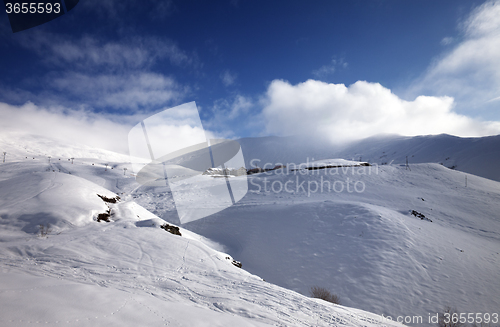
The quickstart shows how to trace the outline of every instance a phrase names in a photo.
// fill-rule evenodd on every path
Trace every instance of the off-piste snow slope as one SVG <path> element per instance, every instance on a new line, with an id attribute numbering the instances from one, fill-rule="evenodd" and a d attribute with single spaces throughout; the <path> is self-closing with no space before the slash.
<path id="1" fill-rule="evenodd" d="M 413 154 L 403 145 L 392 145 L 395 137 L 384 137 L 365 151 L 363 142 L 356 143 L 356 147 L 296 146 L 294 139 L 274 138 L 241 141 L 247 163 L 259 158 L 258 165 L 288 164 L 286 168 L 248 176 L 250 192 L 236 205 L 209 217 L 181 226 L 182 238 L 158 227 L 165 222 L 180 224 L 169 189 L 137 186 L 124 156 L 100 150 L 55 144 L 39 138 L 0 139 L 0 151 L 8 146 L 7 162 L 0 165 L 0 196 L 1 324 L 20 325 L 34 323 L 86 325 L 271 326 L 391 325 L 379 315 L 406 318 L 409 325 L 433 325 L 428 319 L 448 305 L 468 313 L 498 313 L 500 288 L 500 183 L 449 168 L 436 157 L 442 154 L 461 166 L 466 156 L 443 146 L 441 151 L 429 140 L 415 157 L 433 158 L 405 167 L 404 158 Z M 307 298 L 311 286 L 322 286 L 338 296 L 345 307 Z M 488 169 L 499 148 L 471 150 L 466 154 Z M 111 222 L 96 222 L 97 216 L 110 210 Z M 379 314 L 368 322 L 358 320 L 366 313 L 360 309 Z M 394 156 L 383 165 L 373 159 L 385 153 Z M 121 199 L 115 203 L 104 202 L 97 194 L 110 199 L 118 195 Z M 334 166 L 339 164 L 345 167 L 308 170 L 312 166 Z M 358 155 L 373 166 L 358 166 Z M 233 258 L 243 263 L 243 269 L 233 266 Z M 435 154 L 426 154 L 425 149 L 435 148 Z"/>
<path id="2" fill-rule="evenodd" d="M 55 145 L 48 140 L 29 138 L 28 142 L 2 138 L 0 142 L 0 149 L 8 146 L 6 163 L 0 163 L 0 326 L 60 325 L 73 326 L 356 326 L 400 326 L 374 314 L 314 299 L 264 281 L 259 277 L 235 266 L 231 256 L 222 252 L 222 246 L 183 228 L 179 230 L 182 236 L 172 234 L 161 228 L 166 222 L 134 202 L 134 198 L 146 199 L 147 192 L 139 187 L 130 173 L 122 168 L 131 168 L 125 161 L 112 162 L 118 155 L 99 150 L 58 145 L 52 150 L 44 144 Z M 173 209 L 167 201 L 167 205 L 157 207 L 164 210 Z M 158 196 L 154 201 L 163 201 Z"/>
<path id="3" fill-rule="evenodd" d="M 424 321 L 447 306 L 455 307 L 463 313 L 498 313 L 500 306 L 500 196 L 500 183 L 491 179 L 498 178 L 500 155 L 500 137 L 460 138 L 445 135 L 413 137 L 383 136 L 371 138 L 348 145 L 327 145 L 297 138 L 265 138 L 240 140 L 247 165 L 270 168 L 283 164 L 286 168 L 248 176 L 250 193 L 236 205 L 210 217 L 186 224 L 186 228 L 224 245 L 225 251 L 242 262 L 245 269 L 273 283 L 307 295 L 311 286 L 322 286 L 339 295 L 343 304 L 384 315 L 422 317 Z M 172 202 L 166 201 L 165 193 L 142 189 L 134 194 L 137 201 L 165 219 L 177 222 Z M 318 160 L 325 165 L 341 161 L 336 159 L 369 161 L 373 166 L 347 167 L 313 170 L 303 169 Z M 492 178 L 488 179 L 464 172 L 459 169 Z"/>

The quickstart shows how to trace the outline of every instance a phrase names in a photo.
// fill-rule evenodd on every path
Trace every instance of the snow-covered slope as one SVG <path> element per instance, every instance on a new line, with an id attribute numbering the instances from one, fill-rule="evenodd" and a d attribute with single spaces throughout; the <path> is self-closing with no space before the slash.
<path id="1" fill-rule="evenodd" d="M 371 163 L 383 164 L 388 163 L 398 164 L 405 163 L 407 155 L 410 164 L 419 163 L 438 163 L 450 168 L 498 181 L 500 181 L 500 170 L 497 165 L 500 160 L 500 135 L 480 138 L 462 138 L 443 134 L 412 137 L 406 137 L 394 135 L 382 135 L 368 138 L 348 144 L 334 145 L 315 140 L 293 137 L 279 137 L 247 138 L 239 140 L 243 150 L 247 167 L 251 166 L 251 162 L 258 165 L 281 163 L 299 163 L 317 160 L 328 158 L 338 158 L 367 161 Z"/>
<path id="2" fill-rule="evenodd" d="M 222 246 L 185 229 L 180 229 L 181 236 L 171 234 L 159 227 L 165 222 L 133 201 L 136 196 L 140 199 L 148 198 L 152 203 L 163 201 L 150 189 L 141 189 L 127 172 L 121 169 L 127 165 L 104 156 L 96 159 L 109 164 L 107 168 L 95 159 L 75 159 L 74 163 L 52 154 L 51 162 L 28 158 L 20 150 L 18 160 L 0 163 L 0 326 L 30 326 L 34 324 L 82 326 L 330 326 L 399 326 L 370 313 L 310 298 L 264 281 L 259 277 L 235 266 L 232 257 L 220 251 Z M 103 213 L 110 213 L 110 222 L 96 222 Z M 42 144 L 38 144 L 41 153 L 47 153 Z M 18 149 L 25 146 L 19 142 L 13 142 Z M 89 158 L 88 153 L 82 153 L 83 157 Z"/>
<path id="3" fill-rule="evenodd" d="M 269 281 L 307 295 L 310 286 L 319 285 L 332 290 L 339 295 L 344 304 L 384 315 L 416 315 L 424 317 L 437 312 L 446 306 L 456 307 L 463 312 L 497 312 L 500 307 L 500 282 L 497 275 L 500 269 L 500 183 L 468 174 L 466 187 L 464 173 L 448 169 L 438 164 L 414 164 L 409 171 L 404 165 L 295 171 L 280 170 L 248 176 L 251 192 L 235 206 L 205 219 L 186 224 L 187 228 L 225 245 L 227 252 L 242 261 L 245 268 Z"/>
<path id="4" fill-rule="evenodd" d="M 463 312 L 498 313 L 500 286 L 500 182 L 446 168 L 448 162 L 472 169 L 494 177 L 498 155 L 497 138 L 459 139 L 445 136 L 406 138 L 391 136 L 368 139 L 348 147 L 303 146 L 305 141 L 284 142 L 284 137 L 241 141 L 246 161 L 261 157 L 259 165 L 319 160 L 319 166 L 342 163 L 344 167 L 310 170 L 292 170 L 293 166 L 249 176 L 249 193 L 234 206 L 212 216 L 181 226 L 182 238 L 158 227 L 165 222 L 180 223 L 168 187 L 147 187 L 136 184 L 127 159 L 121 155 L 83 147 L 68 147 L 32 137 L 16 139 L 2 138 L 2 146 L 9 146 L 6 163 L 0 163 L 0 291 L 2 302 L 2 325 L 29 325 L 28 321 L 55 324 L 64 320 L 76 325 L 159 325 L 214 326 L 241 325 L 328 326 L 359 312 L 354 307 L 381 315 L 422 317 L 423 325 L 430 325 L 427 318 L 449 305 Z M 315 285 L 327 288 L 337 294 L 346 307 L 336 306 L 304 296 Z M 386 165 L 352 167 L 359 155 L 365 161 Z M 96 222 L 97 217 L 110 209 L 112 222 Z M 109 198 L 120 197 L 118 203 L 107 203 L 96 194 Z M 243 263 L 244 271 L 232 265 L 233 258 Z M 403 165 L 408 155 L 411 167 Z"/>
<path id="5" fill-rule="evenodd" d="M 23 159 L 39 160 L 48 162 L 48 157 L 69 159 L 72 158 L 90 158 L 98 160 L 104 160 L 115 162 L 130 162 L 130 156 L 106 150 L 91 147 L 81 144 L 69 144 L 54 140 L 43 136 L 12 132 L 5 134 L 0 134 L 0 152 L 7 152 L 6 161 L 17 161 Z"/>

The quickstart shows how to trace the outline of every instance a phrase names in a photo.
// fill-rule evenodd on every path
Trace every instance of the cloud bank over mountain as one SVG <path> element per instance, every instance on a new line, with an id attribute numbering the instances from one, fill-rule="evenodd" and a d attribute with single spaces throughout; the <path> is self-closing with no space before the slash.
<path id="1" fill-rule="evenodd" d="M 393 133 L 411 136 L 415 135 L 436 134 L 445 133 L 462 136 L 480 136 L 496 134 L 500 134 L 500 122 L 482 122 L 453 112 L 454 100 L 450 97 L 418 96 L 414 101 L 405 101 L 380 84 L 363 81 L 359 81 L 347 87 L 343 84 L 333 84 L 312 80 L 293 85 L 286 81 L 274 80 L 270 85 L 265 96 L 262 101 L 264 107 L 262 115 L 266 118 L 266 132 L 279 135 L 302 134 L 313 134 L 317 136 L 323 136 L 332 141 L 342 141 L 367 137 L 380 133 Z"/>

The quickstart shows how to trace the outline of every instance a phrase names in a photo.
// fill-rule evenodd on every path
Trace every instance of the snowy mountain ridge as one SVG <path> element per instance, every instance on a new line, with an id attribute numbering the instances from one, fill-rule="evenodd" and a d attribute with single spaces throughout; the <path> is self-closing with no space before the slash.
<path id="1" fill-rule="evenodd" d="M 463 138 L 445 134 L 410 137 L 394 135 L 380 135 L 349 143 L 336 145 L 302 137 L 279 137 L 245 138 L 239 140 L 243 150 L 247 167 L 269 163 L 292 163 L 299 164 L 307 160 L 312 161 L 330 158 L 341 158 L 349 160 L 364 161 L 374 164 L 382 165 L 391 163 L 396 164 L 405 164 L 407 156 L 410 164 L 421 163 L 437 163 L 450 168 L 498 181 L 500 181 L 500 171 L 497 164 L 500 160 L 500 135 L 494 136 L 474 138 Z"/>

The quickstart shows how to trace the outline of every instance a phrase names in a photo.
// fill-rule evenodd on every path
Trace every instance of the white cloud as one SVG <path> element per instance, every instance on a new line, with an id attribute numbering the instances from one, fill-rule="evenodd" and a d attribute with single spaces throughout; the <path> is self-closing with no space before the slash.
<path id="1" fill-rule="evenodd" d="M 477 37 L 490 36 L 495 34 L 498 35 L 500 31 L 500 2 L 496 0 L 487 1 L 482 5 L 477 8 L 471 13 L 463 26 L 465 31 L 468 36 L 473 38 Z"/>
<path id="2" fill-rule="evenodd" d="M 146 120 L 152 115 L 144 113 L 129 115 L 98 113 L 87 110 L 75 110 L 60 106 L 38 106 L 30 102 L 20 106 L 16 106 L 0 102 L 0 137 L 10 135 L 34 137 L 38 136 L 59 141 L 63 144 L 82 145 L 109 150 L 124 154 L 129 154 L 129 134 L 133 127 L 142 121 L 146 121 L 149 127 L 152 127 L 151 141 L 163 142 L 157 137 L 163 135 L 163 141 L 174 135 L 181 136 L 182 142 L 189 142 L 188 138 L 199 138 L 200 134 L 204 137 L 216 138 L 221 136 L 208 129 L 202 130 L 196 127 L 196 122 L 191 121 L 191 117 L 177 116 L 174 128 L 170 125 L 169 129 L 155 130 L 156 114 L 152 119 Z M 162 113 L 171 106 L 166 107 L 160 107 L 157 113 Z M 182 113 L 186 116 L 186 110 Z M 161 120 L 157 123 L 162 124 Z"/>
<path id="3" fill-rule="evenodd" d="M 237 74 L 233 73 L 228 70 L 227 70 L 220 74 L 220 77 L 223 83 L 226 87 L 229 86 L 233 85 L 236 81 L 237 78 Z"/>
<path id="4" fill-rule="evenodd" d="M 160 74 L 139 71 L 137 72 L 102 74 L 94 74 L 74 72 L 69 72 L 61 74 L 53 73 L 45 77 L 42 90 L 30 91 L 6 86 L 0 89 L 0 96 L 4 102 L 18 105 L 30 101 L 40 106 L 48 107 L 61 106 L 74 109 L 79 108 L 91 110 L 111 109 L 122 114 L 128 114 L 138 112 L 154 112 L 166 106 L 174 106 L 185 100 L 192 92 L 190 87 L 179 84 L 174 78 Z"/>
<path id="5" fill-rule="evenodd" d="M 49 138 L 62 141 L 67 144 L 82 144 L 128 154 L 127 135 L 131 127 L 132 123 L 136 123 L 140 118 L 131 116 L 126 117 L 108 116 L 101 114 L 97 114 L 83 110 L 73 110 L 61 107 L 40 107 L 29 102 L 21 106 L 14 106 L 0 102 L 0 129 L 3 135 L 11 132 L 34 135 L 42 135 Z"/>
<path id="6" fill-rule="evenodd" d="M 268 133 L 281 135 L 304 134 L 322 137 L 332 141 L 341 141 L 364 138 L 381 133 L 394 133 L 407 136 L 445 133 L 462 136 L 478 136 L 500 134 L 500 122 L 480 122 L 453 112 L 454 98 L 446 97 L 419 96 L 414 101 L 405 101 L 394 94 L 388 89 L 377 83 L 370 83 L 363 81 L 359 81 L 348 87 L 342 84 L 330 84 L 314 80 L 310 80 L 296 85 L 292 85 L 285 81 L 275 79 L 270 85 L 265 96 L 262 101 L 264 108 L 262 114 L 266 121 L 266 129 Z"/>
<path id="7" fill-rule="evenodd" d="M 67 73 L 50 81 L 52 87 L 66 95 L 75 97 L 77 103 L 83 103 L 95 108 L 100 108 L 109 107 L 118 109 L 131 110 L 143 109 L 155 110 L 167 105 L 179 102 L 189 92 L 189 88 L 180 86 L 173 78 L 158 74 L 141 72 L 143 73 L 113 74 L 91 75 L 79 73 Z"/>
<path id="8" fill-rule="evenodd" d="M 86 36 L 76 39 L 66 38 L 60 35 L 37 31 L 32 33 L 24 34 L 18 39 L 21 44 L 39 55 L 45 64 L 59 68 L 43 77 L 45 82 L 40 90 L 31 93 L 21 90 L 12 90 L 8 87 L 0 91 L 4 95 L 4 99 L 19 104 L 29 100 L 41 105 L 51 105 L 56 104 L 71 107 L 81 106 L 94 109 L 109 108 L 122 109 L 126 111 L 139 109 L 153 111 L 164 106 L 177 104 L 190 92 L 190 88 L 178 84 L 172 77 L 150 72 L 153 65 L 162 60 L 167 60 L 175 66 L 198 68 L 202 66 L 195 54 L 189 54 L 179 48 L 170 40 L 151 37 L 132 37 L 115 42 L 103 42 L 91 37 Z M 20 96 L 22 101 L 16 101 Z"/>
<path id="9" fill-rule="evenodd" d="M 63 66 L 70 64 L 72 68 L 80 69 L 103 68 L 107 70 L 125 68 L 134 69 L 148 67 L 162 59 L 168 59 L 173 65 L 198 67 L 201 65 L 196 54 L 189 54 L 181 49 L 173 42 L 167 39 L 148 37 L 130 37 L 119 41 L 103 42 L 93 37 L 85 36 L 78 39 L 74 39 L 36 30 L 32 33 L 22 35 L 19 40 L 23 46 L 36 52 L 48 64 Z"/>
<path id="10" fill-rule="evenodd" d="M 417 80 L 410 89 L 409 93 L 414 96 L 418 94 L 441 95 L 451 96 L 455 98 L 458 112 L 466 113 L 473 116 L 488 114 L 489 109 L 489 116 L 496 116 L 498 108 L 491 106 L 490 100 L 500 96 L 500 0 L 487 2 L 475 9 L 464 22 L 462 26 L 464 38 L 452 50 L 436 60 L 428 69 L 421 78 Z M 483 110 L 477 113 L 478 108 Z"/>

